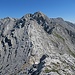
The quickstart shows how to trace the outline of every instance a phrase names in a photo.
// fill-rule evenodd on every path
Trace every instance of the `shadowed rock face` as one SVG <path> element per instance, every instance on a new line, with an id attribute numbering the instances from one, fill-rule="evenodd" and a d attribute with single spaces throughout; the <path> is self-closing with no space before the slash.
<path id="1" fill-rule="evenodd" d="M 37 12 L 33 14 L 27 14 L 21 18 L 19 19 L 18 19 L 7 17 L 3 19 L 0 19 L 0 75 L 74 75 L 75 73 L 75 28 L 74 24 L 71 23 L 63 20 L 62 18 L 49 18 L 41 12 Z"/>

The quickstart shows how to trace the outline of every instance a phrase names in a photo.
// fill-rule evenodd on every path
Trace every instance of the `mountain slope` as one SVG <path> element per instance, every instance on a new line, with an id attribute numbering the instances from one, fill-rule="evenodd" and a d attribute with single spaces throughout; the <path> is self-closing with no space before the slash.
<path id="1" fill-rule="evenodd" d="M 74 29 L 73 24 L 69 24 L 71 23 L 65 21 L 61 18 L 48 18 L 47 16 L 40 12 L 37 12 L 33 14 L 27 14 L 21 18 L 19 19 L 10 18 L 8 17 L 0 20 L 0 75 L 49 75 L 47 74 L 54 75 L 74 75 L 75 73 L 75 27 Z"/>

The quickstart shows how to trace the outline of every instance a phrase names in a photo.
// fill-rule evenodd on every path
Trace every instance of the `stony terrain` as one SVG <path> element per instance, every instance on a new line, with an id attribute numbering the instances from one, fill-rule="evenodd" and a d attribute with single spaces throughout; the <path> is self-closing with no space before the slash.
<path id="1" fill-rule="evenodd" d="M 65 21 L 61 18 L 48 18 L 47 16 L 40 12 L 37 12 L 33 14 L 27 14 L 21 18 L 19 19 L 7 17 L 3 19 L 0 19 L 0 75 L 75 75 L 75 24 L 71 23 L 67 21 Z"/>

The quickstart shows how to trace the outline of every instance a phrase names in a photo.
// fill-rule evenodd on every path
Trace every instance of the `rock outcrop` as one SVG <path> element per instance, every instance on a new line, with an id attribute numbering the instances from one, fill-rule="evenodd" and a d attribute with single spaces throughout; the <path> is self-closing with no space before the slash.
<path id="1" fill-rule="evenodd" d="M 72 23 L 65 21 L 61 18 L 48 18 L 47 16 L 40 12 L 37 12 L 33 14 L 27 14 L 21 18 L 19 19 L 7 17 L 3 19 L 0 19 L 0 75 L 75 75 L 75 25 Z"/>

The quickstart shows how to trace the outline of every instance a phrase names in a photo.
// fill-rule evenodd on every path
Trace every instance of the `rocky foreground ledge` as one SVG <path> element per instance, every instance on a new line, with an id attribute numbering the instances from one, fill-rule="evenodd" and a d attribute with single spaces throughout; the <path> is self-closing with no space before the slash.
<path id="1" fill-rule="evenodd" d="M 0 19 L 0 75 L 75 75 L 75 25 L 72 23 L 65 21 L 61 18 L 48 18 L 47 16 L 40 12 L 37 12 L 33 14 L 27 14 L 21 18 L 19 19 L 7 17 L 3 19 Z"/>

